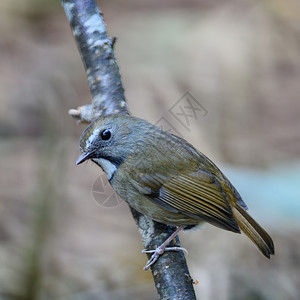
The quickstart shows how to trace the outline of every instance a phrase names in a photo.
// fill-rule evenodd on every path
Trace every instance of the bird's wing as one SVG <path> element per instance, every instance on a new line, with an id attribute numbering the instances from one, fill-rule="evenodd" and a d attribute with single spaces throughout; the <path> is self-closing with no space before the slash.
<path id="1" fill-rule="evenodd" d="M 139 173 L 138 177 L 136 176 L 131 176 L 130 180 L 134 187 L 141 193 L 149 197 L 152 201 L 170 211 L 175 212 L 179 212 L 189 216 L 195 219 L 204 220 L 222 228 L 236 232 L 240 231 L 238 226 L 232 216 L 232 210 L 220 184 L 216 177 L 201 170 L 187 174 L 182 174 L 172 177 L 168 177 L 158 174 L 145 174 Z"/>

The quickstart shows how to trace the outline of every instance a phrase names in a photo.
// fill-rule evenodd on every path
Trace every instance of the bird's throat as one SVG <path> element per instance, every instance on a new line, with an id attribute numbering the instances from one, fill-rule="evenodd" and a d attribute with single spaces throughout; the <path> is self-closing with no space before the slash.
<path id="1" fill-rule="evenodd" d="M 102 169 L 107 175 L 109 182 L 112 179 L 114 174 L 117 169 L 117 166 L 108 160 L 103 158 L 93 158 L 92 161 L 99 165 Z"/>

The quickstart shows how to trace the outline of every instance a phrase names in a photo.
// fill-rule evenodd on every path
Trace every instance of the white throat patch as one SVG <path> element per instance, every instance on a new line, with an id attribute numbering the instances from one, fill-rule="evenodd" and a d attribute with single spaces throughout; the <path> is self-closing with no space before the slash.
<path id="1" fill-rule="evenodd" d="M 93 158 L 92 160 L 98 164 L 103 170 L 107 175 L 109 181 L 110 181 L 114 174 L 117 169 L 117 167 L 112 163 L 108 160 L 101 158 Z"/>

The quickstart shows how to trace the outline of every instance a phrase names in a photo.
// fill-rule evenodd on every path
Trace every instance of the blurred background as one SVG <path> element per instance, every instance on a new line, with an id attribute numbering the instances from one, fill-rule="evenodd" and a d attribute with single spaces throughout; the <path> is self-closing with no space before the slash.
<path id="1" fill-rule="evenodd" d="M 252 216 L 264 226 L 274 239 L 276 255 L 269 260 L 265 259 L 245 236 L 223 231 L 207 224 L 194 232 L 180 234 L 182 244 L 190 251 L 187 258 L 192 278 L 199 281 L 195 288 L 199 300 L 247 300 L 293 300 L 300 299 L 300 100 L 300 3 L 296 0 L 165 0 L 161 1 L 109 0 L 100 2 L 108 27 L 109 35 L 117 37 L 116 53 L 131 113 L 169 128 L 193 144 L 218 164 L 242 195 Z M 79 137 L 85 126 L 77 124 L 67 113 L 68 109 L 89 103 L 91 98 L 83 66 L 69 26 L 59 1 L 41 0 L 1 0 L 0 5 L 0 231 L 0 299 L 53 299 L 57 300 L 98 299 L 158 299 L 151 274 L 142 270 L 147 258 L 141 252 L 142 244 L 133 219 L 126 204 L 114 195 L 98 167 L 90 163 L 76 167 L 74 163 L 79 154 Z M 185 124 L 186 119 L 179 119 L 175 109 L 187 108 L 185 112 L 194 115 L 184 101 L 193 101 L 198 113 Z"/>

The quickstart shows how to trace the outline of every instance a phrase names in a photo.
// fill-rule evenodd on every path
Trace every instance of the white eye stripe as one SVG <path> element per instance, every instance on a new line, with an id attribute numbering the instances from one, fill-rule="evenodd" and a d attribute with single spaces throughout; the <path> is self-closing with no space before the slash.
<path id="1" fill-rule="evenodd" d="M 95 129 L 88 139 L 87 138 L 86 144 L 86 148 L 89 148 L 94 140 L 98 137 L 100 129 Z"/>

